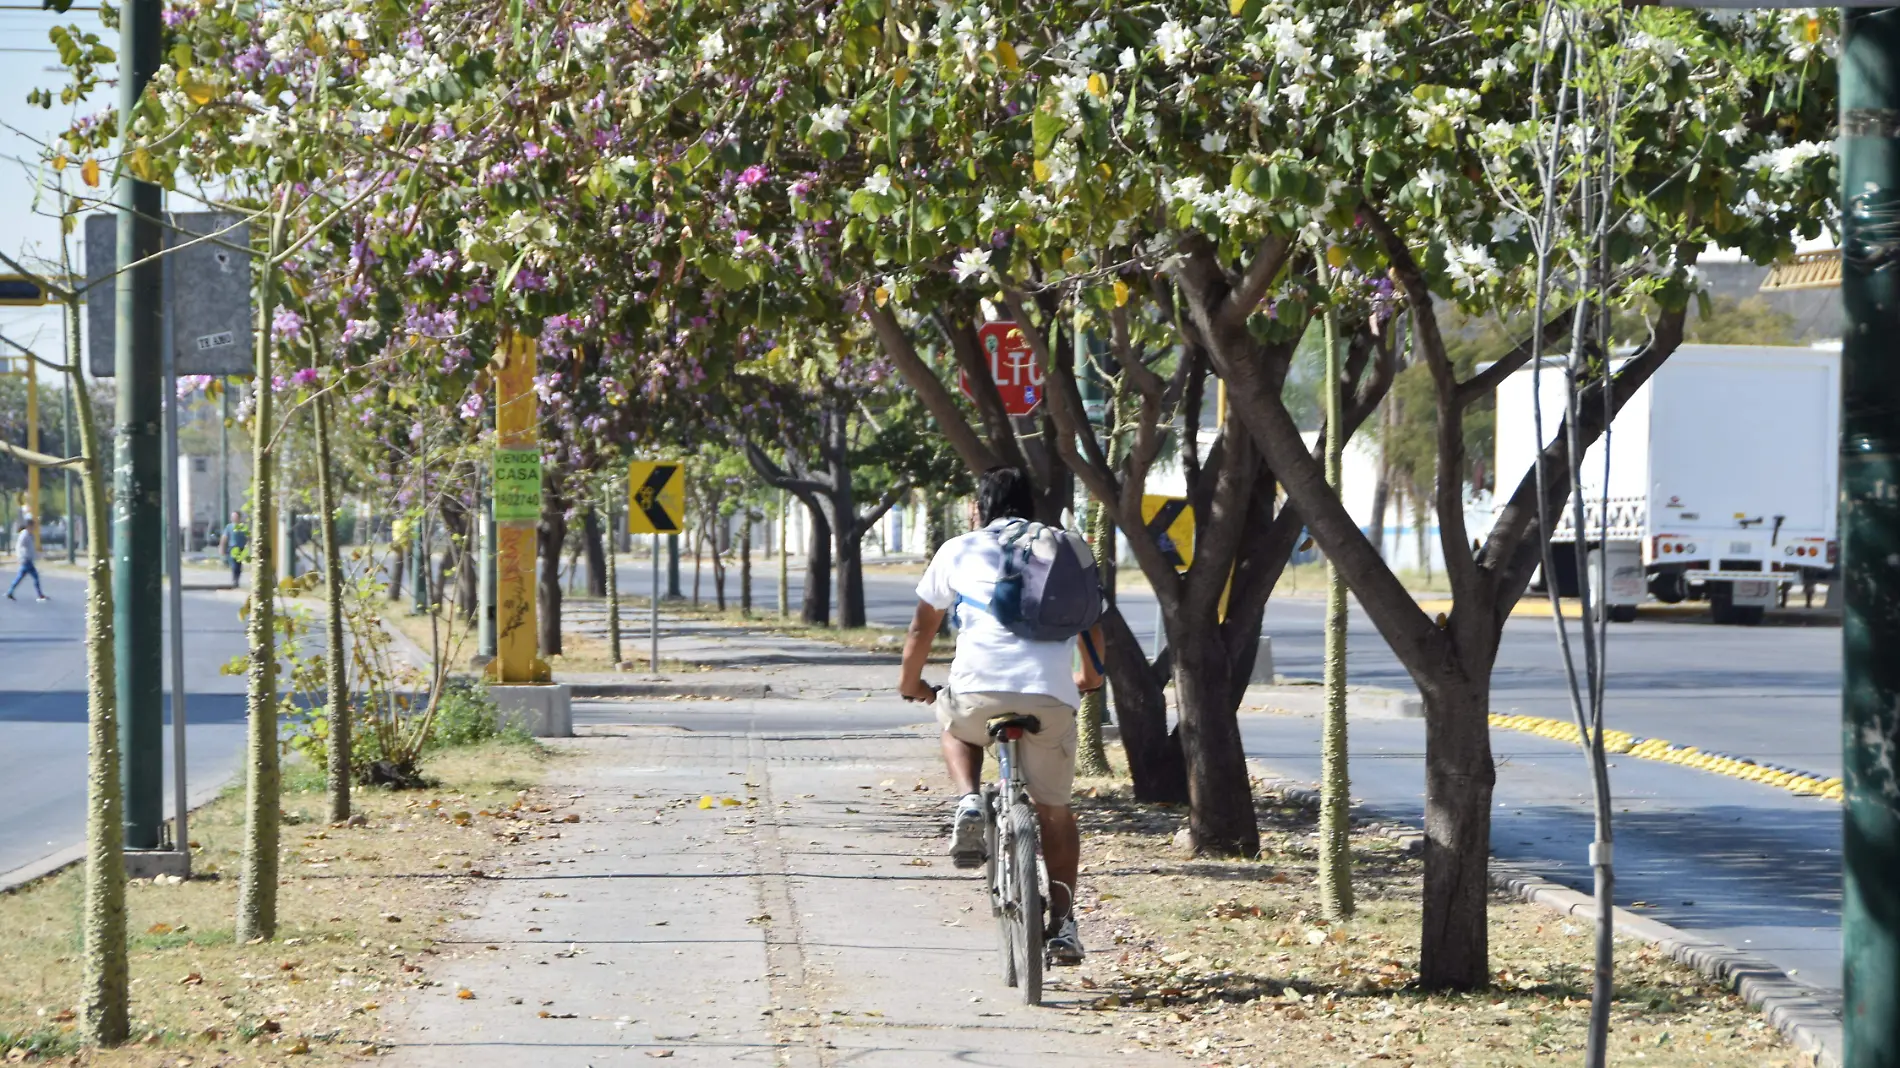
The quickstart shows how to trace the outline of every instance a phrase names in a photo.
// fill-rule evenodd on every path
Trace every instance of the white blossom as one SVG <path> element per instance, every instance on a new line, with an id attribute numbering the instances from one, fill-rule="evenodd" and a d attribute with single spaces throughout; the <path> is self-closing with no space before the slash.
<path id="1" fill-rule="evenodd" d="M 727 53 L 727 46 L 723 39 L 722 32 L 717 29 L 700 40 L 698 50 L 699 56 L 703 61 L 710 62 L 718 60 Z"/>
<path id="2" fill-rule="evenodd" d="M 1174 20 L 1170 19 L 1162 24 L 1156 34 L 1156 45 L 1159 57 L 1165 66 L 1173 67 L 1183 61 L 1194 46 L 1194 38 L 1190 31 Z"/>
<path id="3" fill-rule="evenodd" d="M 1217 131 L 1210 131 L 1203 136 L 1200 141 L 1200 147 L 1205 151 L 1212 153 L 1220 152 L 1226 149 L 1229 138 L 1225 132 Z"/>
<path id="4" fill-rule="evenodd" d="M 986 250 L 973 250 L 962 252 L 956 259 L 953 271 L 958 282 L 965 282 L 974 277 L 987 277 L 990 271 L 990 252 Z"/>
<path id="5" fill-rule="evenodd" d="M 1138 60 L 1136 51 L 1130 46 L 1122 50 L 1118 57 L 1118 68 L 1124 71 L 1131 71 L 1137 68 Z"/>
<path id="6" fill-rule="evenodd" d="M 810 131 L 812 135 L 843 131 L 849 118 L 849 110 L 843 104 L 832 104 L 818 110 L 812 117 Z"/>
<path id="7" fill-rule="evenodd" d="M 879 195 L 889 195 L 892 190 L 892 182 L 888 174 L 878 173 L 869 176 L 865 179 L 864 188 L 871 193 Z"/>
<path id="8" fill-rule="evenodd" d="M 1472 289 L 1496 279 L 1498 275 L 1493 258 L 1487 250 L 1475 245 L 1451 244 L 1445 249 L 1447 274 L 1453 282 L 1463 288 Z"/>
<path id="9" fill-rule="evenodd" d="M 1835 151 L 1833 142 L 1805 141 L 1758 154 L 1747 161 L 1745 165 L 1749 170 L 1767 169 L 1772 177 L 1779 179 L 1791 178 L 1808 160 L 1830 155 Z"/>

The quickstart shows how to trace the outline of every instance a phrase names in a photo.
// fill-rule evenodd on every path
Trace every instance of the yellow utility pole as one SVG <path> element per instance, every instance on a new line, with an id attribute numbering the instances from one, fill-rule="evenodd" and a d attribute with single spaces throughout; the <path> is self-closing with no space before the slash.
<path id="1" fill-rule="evenodd" d="M 496 554 L 496 655 L 486 668 L 490 680 L 499 683 L 545 683 L 551 680 L 550 667 L 538 656 L 534 588 L 537 555 L 536 530 L 540 513 L 541 483 L 537 396 L 533 387 L 537 343 L 530 337 L 510 333 L 495 364 L 497 443 L 492 471 Z"/>

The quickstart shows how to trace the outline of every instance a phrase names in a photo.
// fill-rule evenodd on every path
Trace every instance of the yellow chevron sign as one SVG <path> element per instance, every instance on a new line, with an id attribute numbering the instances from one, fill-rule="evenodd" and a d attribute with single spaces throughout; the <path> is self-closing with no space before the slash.
<path id="1" fill-rule="evenodd" d="M 684 531 L 684 464 L 676 461 L 636 461 L 631 464 L 629 482 L 630 490 L 629 531 L 638 534 L 674 534 Z"/>

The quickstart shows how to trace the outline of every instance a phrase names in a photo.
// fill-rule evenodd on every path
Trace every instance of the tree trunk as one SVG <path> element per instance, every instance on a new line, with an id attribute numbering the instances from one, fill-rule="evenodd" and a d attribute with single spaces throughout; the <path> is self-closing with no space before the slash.
<path id="1" fill-rule="evenodd" d="M 843 628 L 863 628 L 866 624 L 866 615 L 863 582 L 862 545 L 864 531 L 855 518 L 845 519 L 841 518 L 836 527 L 836 567 L 838 587 L 838 627 Z M 840 517 L 850 514 L 839 508 Z"/>
<path id="2" fill-rule="evenodd" d="M 445 577 L 443 586 L 449 586 L 452 578 L 453 596 L 458 610 L 465 620 L 471 621 L 475 618 L 479 561 L 476 551 L 474 511 L 470 503 L 459 492 L 443 494 L 438 511 L 449 537 L 449 550 L 446 556 L 450 575 Z M 456 472 L 464 477 L 457 480 L 464 488 L 470 485 L 472 472 L 470 464 L 457 466 Z"/>
<path id="3" fill-rule="evenodd" d="M 946 495 L 926 493 L 926 507 L 927 507 L 925 556 L 928 561 L 950 537 L 950 526 L 948 513 L 954 501 Z"/>
<path id="4" fill-rule="evenodd" d="M 740 597 L 742 616 L 747 619 L 751 619 L 753 610 L 752 589 L 752 517 L 749 511 L 741 512 L 740 555 Z"/>
<path id="5" fill-rule="evenodd" d="M 805 501 L 809 523 L 809 535 L 806 574 L 801 612 L 801 622 L 813 626 L 828 626 L 830 622 L 830 592 L 832 569 L 832 540 L 831 525 L 822 508 L 814 501 Z"/>
<path id="6" fill-rule="evenodd" d="M 253 486 L 252 585 L 248 623 L 248 732 L 246 819 L 235 934 L 238 944 L 275 938 L 279 866 L 281 793 L 277 725 L 279 710 L 274 622 L 278 526 L 275 515 L 274 456 L 269 446 L 275 436 L 272 338 L 269 317 L 274 290 L 268 265 L 261 270 L 256 339 L 256 401 L 253 419 Z M 273 253 L 277 244 L 275 232 L 271 244 Z"/>
<path id="7" fill-rule="evenodd" d="M 610 659 L 613 670 L 618 670 L 623 660 L 622 640 L 618 593 L 617 558 L 616 550 L 619 539 L 617 530 L 610 530 L 605 543 L 605 566 L 603 574 L 605 583 L 606 609 Z M 609 507 L 609 528 L 614 527 L 612 506 Z"/>
<path id="8" fill-rule="evenodd" d="M 1150 668 L 1144 651 L 1117 607 L 1109 609 L 1102 618 L 1108 668 L 1121 739 L 1136 799 L 1156 803 L 1185 803 L 1188 799 L 1186 768 L 1178 732 L 1169 730 L 1163 680 Z"/>
<path id="9" fill-rule="evenodd" d="M 122 1043 L 129 1035 L 129 981 L 123 847 L 123 807 L 117 720 L 111 553 L 88 547 L 86 629 L 88 680 L 88 775 L 83 937 L 82 1033 L 87 1043 L 108 1048 Z M 76 404 L 84 505 L 88 531 L 110 530 L 99 440 L 88 389 L 81 376 L 80 326 L 77 303 L 66 304 L 68 389 Z"/>
<path id="10" fill-rule="evenodd" d="M 1180 721 L 1181 746 L 1186 759 L 1190 812 L 1190 836 L 1195 853 L 1251 857 L 1259 852 L 1259 836 L 1252 803 L 1251 786 L 1233 698 L 1228 649 L 1216 626 L 1198 627 L 1179 619 L 1167 621 L 1174 658 L 1174 677 Z"/>
<path id="11" fill-rule="evenodd" d="M 695 607 L 701 603 L 702 576 L 702 552 L 704 541 L 703 530 L 696 530 L 692 536 L 693 574 L 693 582 L 691 602 Z"/>
<path id="12" fill-rule="evenodd" d="M 1426 722 L 1425 863 L 1419 984 L 1426 989 L 1478 989 L 1489 982 L 1487 921 L 1489 829 L 1495 772 L 1489 737 L 1489 680 L 1437 679 L 1421 686 Z"/>
<path id="13" fill-rule="evenodd" d="M 603 540 L 603 527 L 595 508 L 589 507 L 583 516 L 582 547 L 585 556 L 587 572 L 587 592 L 590 597 L 605 598 L 607 594 L 605 574 L 605 550 Z"/>
<path id="14" fill-rule="evenodd" d="M 723 536 L 725 532 L 723 522 L 715 520 L 713 531 L 713 551 L 711 557 L 716 608 L 723 615 L 726 608 L 726 594 L 725 581 L 727 568 L 724 559 L 721 542 L 726 540 Z"/>
<path id="15" fill-rule="evenodd" d="M 1111 773 L 1102 738 L 1102 728 L 1106 706 L 1106 692 L 1098 689 L 1095 693 L 1083 695 L 1078 714 L 1078 742 L 1076 765 L 1079 774 L 1091 776 L 1105 776 Z M 1095 562 L 1105 590 L 1113 589 L 1114 545 L 1114 526 L 1106 521 L 1106 508 L 1099 502 L 1091 502 L 1088 511 L 1088 534 L 1091 540 Z M 1103 659 L 1103 667 L 1107 666 L 1105 649 L 1095 651 Z"/>
<path id="16" fill-rule="evenodd" d="M 320 523 L 324 558 L 324 593 L 327 607 L 325 677 L 328 702 L 327 717 L 328 725 L 326 783 L 331 822 L 347 821 L 351 813 L 352 715 L 344 631 L 343 573 L 335 519 L 336 503 L 330 422 L 330 405 L 328 397 L 320 397 L 315 405 Z"/>
<path id="17" fill-rule="evenodd" d="M 538 654 L 543 657 L 562 654 L 562 613 L 563 591 L 560 578 L 560 562 L 567 535 L 566 502 L 561 491 L 560 475 L 556 472 L 549 472 L 544 476 L 541 518 L 537 529 L 538 553 L 536 604 L 536 625 L 538 633 Z"/>

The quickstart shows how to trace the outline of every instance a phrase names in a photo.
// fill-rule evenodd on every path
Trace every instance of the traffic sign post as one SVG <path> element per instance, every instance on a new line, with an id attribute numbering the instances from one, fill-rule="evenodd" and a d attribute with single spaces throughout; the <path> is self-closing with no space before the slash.
<path id="1" fill-rule="evenodd" d="M 685 506 L 683 464 L 675 462 L 636 461 L 631 464 L 629 473 L 630 505 L 628 512 L 630 533 L 651 533 L 653 541 L 650 617 L 650 672 L 657 675 L 659 671 L 659 623 L 661 534 L 676 535 L 682 531 Z"/>
<path id="2" fill-rule="evenodd" d="M 1002 399 L 1005 410 L 1011 417 L 1031 416 L 1042 400 L 1043 375 L 1035 360 L 1026 337 L 1013 321 L 1002 320 L 985 323 L 978 328 L 979 343 L 988 361 L 993 382 Z M 959 371 L 959 383 L 964 395 L 976 400 L 967 371 Z"/>

